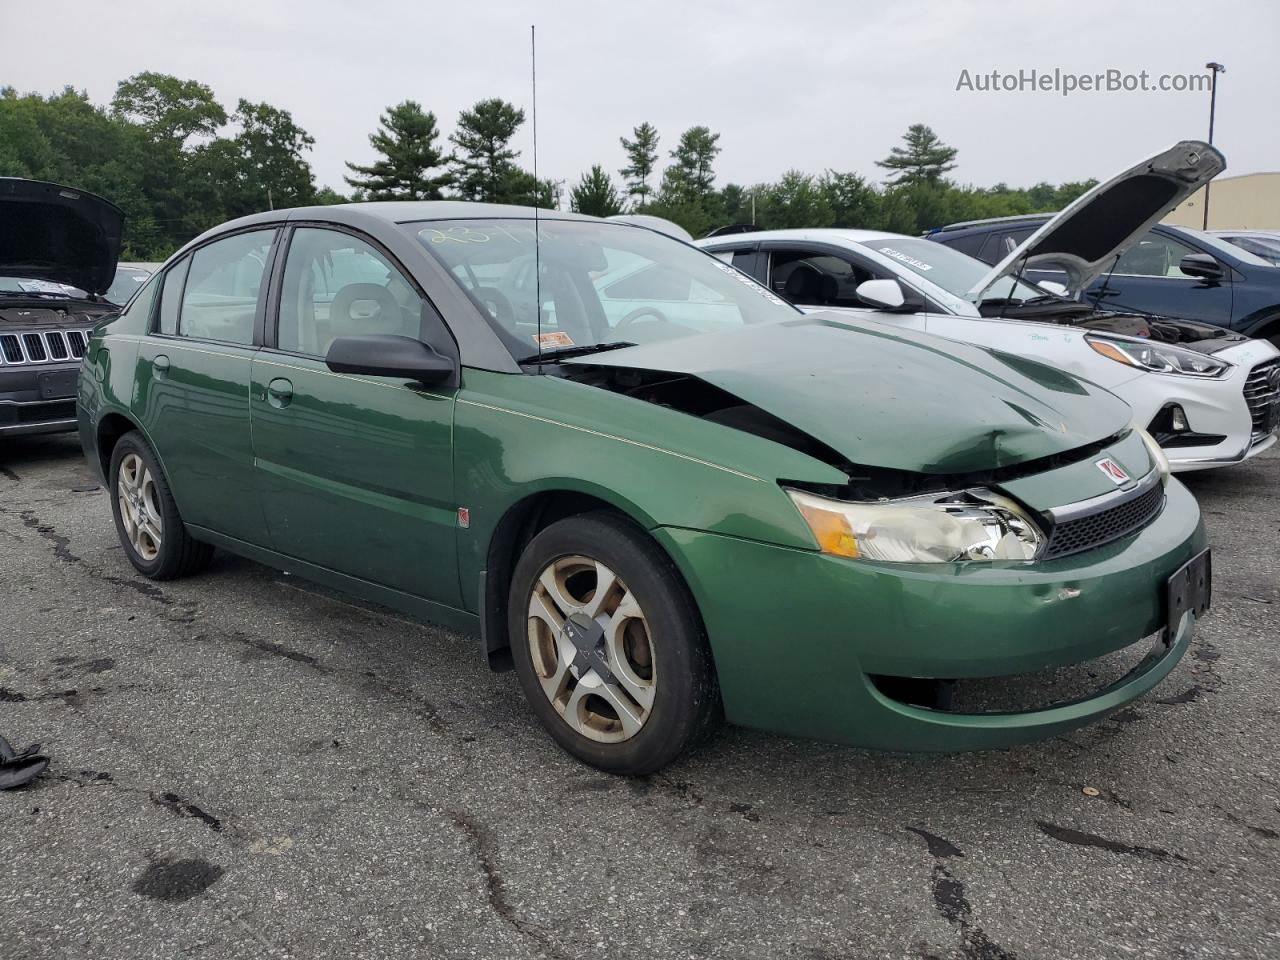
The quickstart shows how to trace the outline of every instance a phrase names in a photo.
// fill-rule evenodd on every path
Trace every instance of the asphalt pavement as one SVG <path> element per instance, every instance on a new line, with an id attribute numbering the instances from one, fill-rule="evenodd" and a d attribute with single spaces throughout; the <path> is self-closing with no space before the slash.
<path id="1" fill-rule="evenodd" d="M 985 754 L 935 756 L 876 753 L 730 728 L 695 755 L 653 777 L 629 781 L 600 774 L 565 757 L 532 721 L 513 675 L 489 673 L 476 640 L 350 600 L 223 553 L 200 578 L 156 585 L 134 574 L 115 538 L 108 501 L 69 436 L 3 441 L 0 465 L 0 732 L 17 745 L 43 741 L 53 765 L 34 785 L 0 795 L 0 958 L 553 958 L 1089 958 L 1280 958 L 1280 453 L 1191 479 L 1215 547 L 1215 604 L 1186 659 L 1157 690 L 1105 722 L 1045 743 Z"/>

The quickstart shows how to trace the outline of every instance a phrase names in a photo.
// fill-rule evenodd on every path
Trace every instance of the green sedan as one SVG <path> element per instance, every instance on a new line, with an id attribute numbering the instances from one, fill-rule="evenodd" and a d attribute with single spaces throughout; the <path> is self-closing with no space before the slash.
<path id="1" fill-rule="evenodd" d="M 1106 715 L 1155 686 L 1182 657 L 1209 599 L 1209 559 L 1198 507 L 1117 397 L 1045 365 L 845 315 L 801 314 L 730 264 L 643 225 L 504 206 L 441 202 L 363 204 L 266 212 L 213 229 L 173 256 L 116 318 L 95 330 L 79 380 L 79 429 L 87 458 L 106 483 L 124 553 L 141 574 L 160 580 L 197 573 L 217 547 L 480 637 L 477 651 L 496 669 L 514 668 L 533 712 L 565 751 L 604 770 L 634 775 L 662 768 L 720 721 L 875 748 L 921 750 L 989 749 L 1059 733 Z M 1085 683 L 1060 689 L 1050 681 L 1071 666 Z"/>

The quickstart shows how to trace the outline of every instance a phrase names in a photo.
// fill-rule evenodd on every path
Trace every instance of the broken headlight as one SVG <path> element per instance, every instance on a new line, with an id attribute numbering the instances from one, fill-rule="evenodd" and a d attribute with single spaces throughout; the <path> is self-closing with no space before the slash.
<path id="1" fill-rule="evenodd" d="M 838 556 L 890 562 L 933 563 L 1003 560 L 1028 561 L 1036 558 L 1045 537 L 1034 521 L 1014 501 L 985 489 L 875 502 L 851 502 L 835 500 L 794 489 L 786 490 L 811 530 L 822 552 Z"/>
<path id="2" fill-rule="evenodd" d="M 1214 378 L 1223 375 L 1233 365 L 1209 355 L 1183 348 L 1148 340 L 1124 338 L 1087 334 L 1085 340 L 1095 352 L 1116 361 L 1148 371 L 1204 378 Z"/>

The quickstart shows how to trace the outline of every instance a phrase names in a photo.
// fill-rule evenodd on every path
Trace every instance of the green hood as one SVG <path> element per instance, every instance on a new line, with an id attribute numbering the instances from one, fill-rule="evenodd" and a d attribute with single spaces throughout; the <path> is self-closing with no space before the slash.
<path id="1" fill-rule="evenodd" d="M 980 472 L 1066 452 L 1104 439 L 1126 428 L 1132 415 L 1124 401 L 1097 386 L 1044 365 L 1018 357 L 874 322 L 816 313 L 779 324 L 747 326 L 734 331 L 670 340 L 578 358 L 569 363 L 677 373 L 696 377 L 762 409 L 827 445 L 855 464 L 934 474 Z"/>

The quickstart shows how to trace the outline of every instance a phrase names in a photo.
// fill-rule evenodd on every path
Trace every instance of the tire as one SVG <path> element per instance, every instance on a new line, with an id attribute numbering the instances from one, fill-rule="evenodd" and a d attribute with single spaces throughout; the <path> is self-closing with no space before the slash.
<path id="1" fill-rule="evenodd" d="M 169 580 L 193 575 L 207 566 L 213 551 L 213 547 L 190 538 L 154 452 L 141 433 L 135 430 L 123 435 L 113 448 L 109 471 L 109 486 L 115 526 L 125 553 L 134 567 L 145 576 L 154 580 Z"/>
<path id="2" fill-rule="evenodd" d="M 596 512 L 562 519 L 541 531 L 527 545 L 515 566 L 508 602 L 508 624 L 515 670 L 532 710 L 555 741 L 578 761 L 620 775 L 644 775 L 662 768 L 713 731 L 722 714 L 713 661 L 694 602 L 671 560 L 644 532 L 617 514 Z M 601 579 L 610 576 L 602 599 L 598 599 Z"/>

